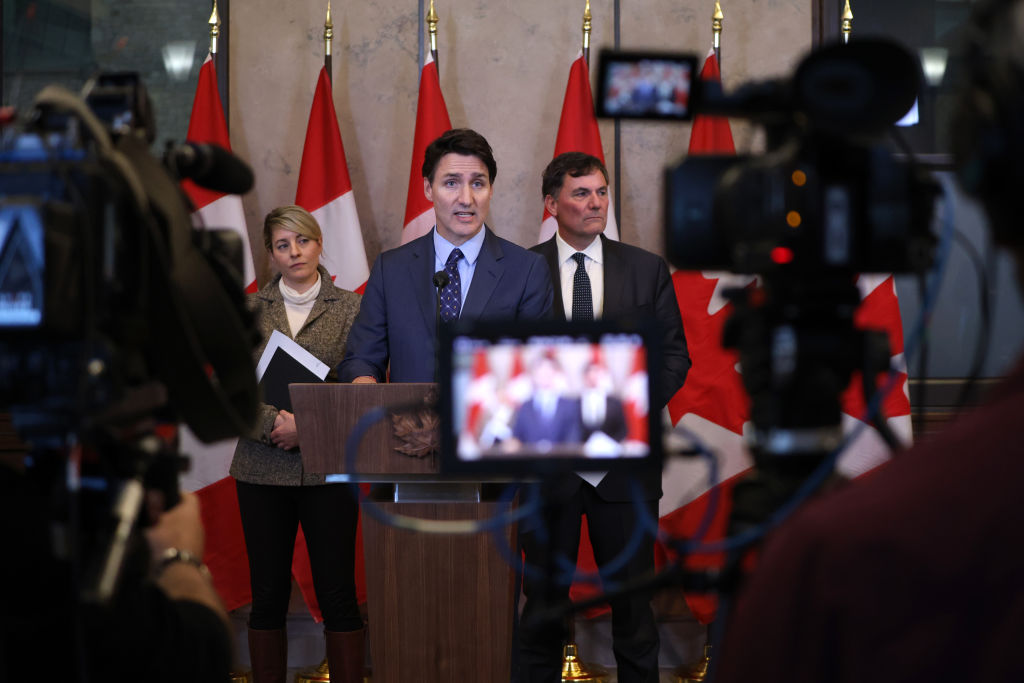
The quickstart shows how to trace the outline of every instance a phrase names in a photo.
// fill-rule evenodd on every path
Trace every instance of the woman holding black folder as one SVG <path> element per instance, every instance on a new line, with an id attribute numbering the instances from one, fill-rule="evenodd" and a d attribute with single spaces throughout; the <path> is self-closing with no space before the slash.
<path id="1" fill-rule="evenodd" d="M 328 660 L 332 681 L 363 681 L 364 630 L 355 592 L 354 567 L 358 504 L 347 484 L 326 484 L 322 475 L 304 472 L 293 413 L 263 403 L 259 440 L 240 439 L 229 471 L 237 483 L 237 492 L 249 560 L 252 595 L 248 640 L 255 683 L 285 683 L 287 642 L 284 626 L 291 589 L 291 563 L 297 528 L 301 522 L 308 549 L 316 595 L 324 619 Z M 323 236 L 315 218 L 300 206 L 280 206 L 265 217 L 263 239 L 277 274 L 247 301 L 264 339 L 255 352 L 258 361 L 273 330 L 287 335 L 330 368 L 329 382 L 344 354 L 348 332 L 360 306 L 360 295 L 335 287 L 328 272 L 319 264 Z"/>

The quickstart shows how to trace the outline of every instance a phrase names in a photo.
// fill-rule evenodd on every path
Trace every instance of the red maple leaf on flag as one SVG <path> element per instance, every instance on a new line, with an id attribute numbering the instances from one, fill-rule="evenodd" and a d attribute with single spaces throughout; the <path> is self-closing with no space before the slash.
<path id="1" fill-rule="evenodd" d="M 723 328 L 733 311 L 733 305 L 727 304 L 714 311 L 716 290 L 721 284 L 720 279 L 712 274 L 690 271 L 678 271 L 672 275 L 683 323 L 689 352 L 693 363 L 683 388 L 670 400 L 668 407 L 672 423 L 676 425 L 687 415 L 694 415 L 733 434 L 735 442 L 742 436 L 744 422 L 748 419 L 750 403 L 737 368 L 738 352 L 721 346 Z M 725 538 L 729 519 L 732 485 L 741 474 L 726 472 L 713 490 L 709 487 L 700 495 L 662 516 L 659 521 L 660 528 L 676 538 L 693 539 L 700 530 L 710 506 L 715 506 L 704 536 L 710 539 Z M 713 620 L 718 600 L 712 595 L 686 593 L 688 607 L 703 624 Z M 724 554 L 688 555 L 684 563 L 692 571 L 722 566 Z M 656 553 L 656 566 L 660 567 L 677 558 L 675 551 L 659 544 Z"/>
<path id="2" fill-rule="evenodd" d="M 676 424 L 687 413 L 694 413 L 741 436 L 744 422 L 749 414 L 749 400 L 743 388 L 741 378 L 737 371 L 738 355 L 735 351 L 723 349 L 721 343 L 723 326 L 734 310 L 730 303 L 710 315 L 709 310 L 718 280 L 696 271 L 678 271 L 672 275 L 689 351 L 693 365 L 688 374 L 684 386 L 668 403 L 672 423 Z"/>
<path id="3" fill-rule="evenodd" d="M 883 330 L 888 336 L 891 355 L 898 356 L 904 352 L 903 332 L 898 301 L 895 293 L 893 277 L 889 276 L 865 296 L 854 315 L 854 325 L 859 329 Z M 881 373 L 876 379 L 876 385 L 879 389 L 888 391 L 883 400 L 881 413 L 887 418 L 910 415 L 910 401 L 904 389 L 907 382 L 907 373 L 901 370 L 893 381 L 888 373 Z M 862 387 L 861 372 L 856 372 L 850 384 L 840 397 L 843 412 L 858 419 L 863 419 L 868 411 Z"/>

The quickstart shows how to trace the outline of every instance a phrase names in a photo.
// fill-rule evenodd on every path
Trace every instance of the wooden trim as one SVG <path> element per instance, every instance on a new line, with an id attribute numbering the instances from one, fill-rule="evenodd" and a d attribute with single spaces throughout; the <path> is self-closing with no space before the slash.
<path id="1" fill-rule="evenodd" d="M 218 88 L 226 124 L 230 133 L 229 67 L 230 49 L 230 13 L 229 8 L 230 0 L 217 0 L 218 13 L 221 20 L 221 28 L 218 40 L 218 51 L 214 57 L 214 64 L 217 74 Z"/>
<path id="2" fill-rule="evenodd" d="M 910 378 L 909 387 L 911 404 L 918 410 L 925 412 L 949 410 L 955 411 L 959 409 L 978 405 L 984 401 L 989 392 L 1001 382 L 1003 378 L 995 377 L 983 377 L 976 380 L 968 393 L 965 405 L 961 406 L 957 405 L 961 391 L 967 382 L 967 378 L 955 377 L 951 378 L 928 378 L 923 380 Z M 920 401 L 923 388 L 927 405 L 921 405 Z"/>
<path id="3" fill-rule="evenodd" d="M 843 0 L 812 0 L 812 46 L 817 47 L 825 43 L 839 39 L 840 26 L 843 4 Z"/>
<path id="4" fill-rule="evenodd" d="M 963 404 L 958 404 L 961 392 L 968 378 L 943 378 L 909 379 L 909 389 L 912 409 L 911 416 L 915 440 L 941 431 L 962 413 L 967 412 L 983 403 L 993 388 L 1000 384 L 1003 378 L 979 377 L 970 389 Z M 920 400 L 924 389 L 924 403 Z"/>

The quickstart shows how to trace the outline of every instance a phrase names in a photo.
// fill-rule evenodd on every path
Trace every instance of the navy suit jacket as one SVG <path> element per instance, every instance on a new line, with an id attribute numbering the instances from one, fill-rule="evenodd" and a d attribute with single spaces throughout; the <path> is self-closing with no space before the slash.
<path id="1" fill-rule="evenodd" d="M 555 444 L 579 445 L 581 439 L 580 414 L 580 403 L 578 399 L 558 397 L 553 414 L 549 417 L 544 414 L 531 398 L 520 406 L 513 424 L 513 436 L 526 444 L 534 444 L 545 441 Z"/>
<path id="2" fill-rule="evenodd" d="M 687 350 L 681 317 L 674 287 L 664 260 L 655 254 L 631 245 L 608 239 L 601 235 L 603 253 L 604 299 L 602 318 L 651 316 L 657 319 L 663 329 L 662 346 L 662 370 L 660 374 L 660 404 L 653 409 L 660 410 L 683 385 L 691 363 Z M 630 478 L 611 471 L 597 487 L 597 492 L 605 501 L 624 502 L 633 499 Z M 655 500 L 661 497 L 661 470 L 643 472 L 637 477 L 646 500 Z M 556 242 L 553 238 L 531 249 L 544 257 L 554 282 L 559 282 L 559 266 Z M 575 476 L 568 476 L 559 484 L 552 484 L 555 496 L 569 496 L 582 480 Z M 560 285 L 554 288 L 554 315 L 560 319 L 566 318 Z"/>
<path id="3" fill-rule="evenodd" d="M 358 314 L 349 333 L 345 356 L 338 368 L 339 379 L 344 382 L 366 374 L 384 382 L 390 362 L 390 382 L 435 382 L 437 338 L 436 317 L 436 290 L 433 285 L 435 258 L 432 231 L 427 235 L 381 254 L 373 265 Z M 465 319 L 530 320 L 550 317 L 554 291 L 547 267 L 541 257 L 497 236 L 484 225 L 485 237 L 460 317 Z"/>

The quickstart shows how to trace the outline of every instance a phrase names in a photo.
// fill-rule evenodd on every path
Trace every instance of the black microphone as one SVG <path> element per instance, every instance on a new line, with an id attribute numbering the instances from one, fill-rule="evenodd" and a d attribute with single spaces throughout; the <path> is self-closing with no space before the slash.
<path id="1" fill-rule="evenodd" d="M 441 296 L 441 290 L 449 284 L 449 277 L 445 271 L 441 270 L 436 272 L 431 279 L 436 289 L 437 300 L 436 317 L 436 326 L 438 330 L 440 326 Z"/>
<path id="2" fill-rule="evenodd" d="M 229 194 L 243 194 L 252 188 L 254 180 L 253 173 L 249 165 L 231 152 L 215 144 L 186 142 L 182 145 L 168 149 L 164 158 L 166 166 L 180 179 L 189 179 L 206 189 Z"/>

